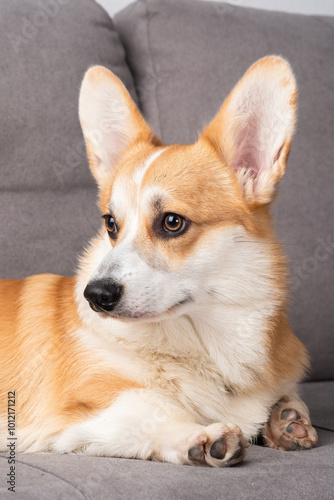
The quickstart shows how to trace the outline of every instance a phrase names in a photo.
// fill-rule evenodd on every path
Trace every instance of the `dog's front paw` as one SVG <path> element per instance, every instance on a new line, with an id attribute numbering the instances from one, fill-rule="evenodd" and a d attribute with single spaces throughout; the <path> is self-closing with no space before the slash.
<path id="1" fill-rule="evenodd" d="M 308 449 L 315 445 L 318 439 L 316 430 L 312 426 L 309 417 L 306 405 L 298 399 L 291 399 L 287 396 L 283 396 L 274 407 L 263 431 L 263 435 L 267 445 L 274 448 L 286 451 L 291 450 L 304 449 Z"/>
<path id="2" fill-rule="evenodd" d="M 202 430 L 188 439 L 188 463 L 195 465 L 207 465 L 215 467 L 230 466 L 238 463 L 242 461 L 245 455 L 245 448 L 249 445 L 247 441 L 244 437 L 239 427 L 220 423 L 216 423 L 202 428 Z"/>

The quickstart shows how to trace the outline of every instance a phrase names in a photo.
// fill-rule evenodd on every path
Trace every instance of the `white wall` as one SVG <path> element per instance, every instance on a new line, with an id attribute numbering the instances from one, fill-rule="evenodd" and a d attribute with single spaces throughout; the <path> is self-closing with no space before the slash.
<path id="1" fill-rule="evenodd" d="M 236 5 L 253 7 L 266 9 L 308 14 L 334 15 L 334 0 L 230 0 L 228 3 Z M 110 16 L 112 16 L 117 12 L 125 7 L 134 0 L 95 0 L 99 3 L 106 9 Z"/>

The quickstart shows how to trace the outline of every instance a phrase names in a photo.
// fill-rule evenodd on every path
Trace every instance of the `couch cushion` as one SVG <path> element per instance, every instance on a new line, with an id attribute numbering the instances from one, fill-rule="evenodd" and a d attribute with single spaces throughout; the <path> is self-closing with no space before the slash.
<path id="1" fill-rule="evenodd" d="M 124 51 L 112 22 L 104 10 L 92 0 L 50 0 L 43 2 L 36 0 L 0 0 L 0 66 L 1 70 L 0 87 L 0 178 L 0 204 L 1 220 L 0 243 L 1 250 L 0 278 L 16 278 L 40 272 L 50 272 L 68 275 L 73 273 L 77 256 L 100 223 L 95 201 L 95 185 L 87 165 L 85 149 L 78 118 L 78 94 L 83 74 L 90 65 L 101 64 L 113 70 L 124 82 L 131 91 L 135 87 L 125 60 Z"/>
<path id="2" fill-rule="evenodd" d="M 20 500 L 31 500 L 37 498 L 62 498 L 108 500 L 127 500 L 133 497 L 137 500 L 176 499 L 189 499 L 204 498 L 208 500 L 228 500 L 243 499 L 247 500 L 268 499 L 276 500 L 289 499 L 307 500 L 314 499 L 329 500 L 333 498 L 334 484 L 333 468 L 334 454 L 334 433 L 326 431 L 319 431 L 319 446 L 311 450 L 290 452 L 274 450 L 253 445 L 248 449 L 245 461 L 240 465 L 223 469 L 174 465 L 165 463 L 76 455 L 38 454 L 18 454 L 16 467 L 17 473 L 15 499 Z M 5 479 L 9 466 L 4 455 L 0 453 L 0 467 L 1 477 Z M 4 479 L 0 485 L 0 498 L 11 499 L 10 492 L 5 493 L 6 487 Z"/>
<path id="3" fill-rule="evenodd" d="M 300 384 L 300 396 L 309 408 L 312 422 L 317 428 L 322 428 L 326 430 L 330 430 L 334 432 L 334 381 L 327 381 L 323 382 L 309 382 Z"/>
<path id="4" fill-rule="evenodd" d="M 334 147 L 333 135 L 334 117 L 333 83 L 334 79 L 334 18 L 286 14 L 239 7 L 220 3 L 189 0 L 145 0 L 131 5 L 115 17 L 115 22 L 126 50 L 127 58 L 140 93 L 141 104 L 144 113 L 158 134 L 168 143 L 178 142 L 185 143 L 194 141 L 203 125 L 215 115 L 223 100 L 248 67 L 257 59 L 271 53 L 281 54 L 290 61 L 295 71 L 299 88 L 299 113 L 298 128 L 290 156 L 287 174 L 281 185 L 278 200 L 274 207 L 275 223 L 280 237 L 291 260 L 292 287 L 294 296 L 290 317 L 294 331 L 306 344 L 312 356 L 314 379 L 334 378 L 334 310 L 333 306 L 334 284 L 334 225 L 332 221 L 334 210 L 334 171 L 333 167 Z"/>

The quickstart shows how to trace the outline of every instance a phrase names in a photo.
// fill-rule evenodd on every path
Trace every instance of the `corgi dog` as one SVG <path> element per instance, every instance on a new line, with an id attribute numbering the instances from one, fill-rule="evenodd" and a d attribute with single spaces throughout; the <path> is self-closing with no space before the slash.
<path id="1" fill-rule="evenodd" d="M 277 184 L 284 174 L 296 121 L 297 87 L 289 62 L 277 56 L 268 56 L 253 64 L 232 91 L 211 123 L 206 126 L 196 142 L 190 145 L 165 145 L 150 129 L 121 81 L 105 67 L 91 67 L 84 76 L 79 99 L 79 114 L 92 173 L 97 182 L 103 226 L 83 255 L 75 278 L 43 274 L 20 280 L 0 281 L 1 338 L 0 350 L 1 381 L 0 450 L 7 450 L 10 421 L 14 420 L 17 452 L 71 452 L 162 461 L 178 464 L 224 466 L 242 462 L 248 444 L 261 432 L 267 446 L 282 450 L 309 449 L 318 441 L 306 406 L 298 396 L 297 385 L 308 366 L 308 355 L 302 343 L 291 332 L 287 318 L 287 263 L 272 228 L 269 209 Z M 9 419 L 9 400 L 15 407 L 14 418 Z"/>

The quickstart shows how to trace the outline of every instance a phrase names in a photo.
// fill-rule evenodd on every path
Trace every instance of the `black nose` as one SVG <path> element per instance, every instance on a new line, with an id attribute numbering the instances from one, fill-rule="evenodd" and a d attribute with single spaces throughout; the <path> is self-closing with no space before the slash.
<path id="1" fill-rule="evenodd" d="M 116 283 L 110 280 L 102 280 L 98 281 L 93 281 L 87 285 L 84 291 L 84 296 L 89 303 L 90 307 L 97 312 L 105 311 L 109 311 L 113 310 L 119 301 L 123 292 L 123 286 Z"/>

